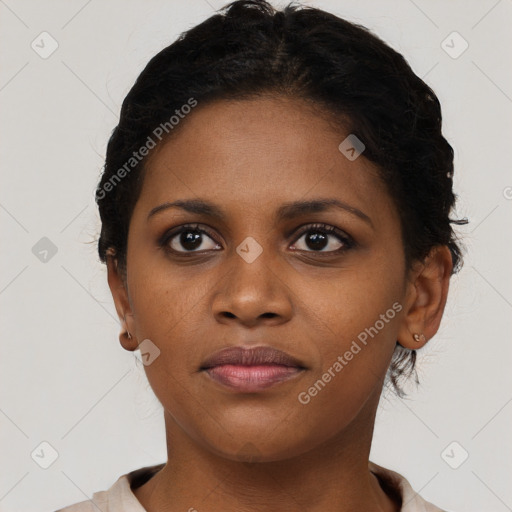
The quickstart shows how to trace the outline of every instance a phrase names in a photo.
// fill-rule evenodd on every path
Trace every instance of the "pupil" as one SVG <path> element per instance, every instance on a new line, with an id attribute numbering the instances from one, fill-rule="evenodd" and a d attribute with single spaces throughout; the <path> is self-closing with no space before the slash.
<path id="1" fill-rule="evenodd" d="M 314 233 L 316 234 L 311 234 L 307 236 L 306 237 L 306 242 L 309 248 L 314 249 L 321 249 L 325 248 L 327 239 L 326 235 L 324 234 Z"/>
<path id="2" fill-rule="evenodd" d="M 193 250 L 200 246 L 201 242 L 201 234 L 195 231 L 188 231 L 182 233 L 180 242 L 185 249 L 189 250 Z M 327 240 L 327 236 L 325 234 L 317 233 L 306 235 L 306 242 L 309 248 L 319 250 L 325 248 Z"/>
<path id="3" fill-rule="evenodd" d="M 192 231 L 182 232 L 180 239 L 181 238 L 180 242 L 184 248 L 188 250 L 192 250 L 200 246 L 201 240 L 201 234 L 197 232 Z"/>

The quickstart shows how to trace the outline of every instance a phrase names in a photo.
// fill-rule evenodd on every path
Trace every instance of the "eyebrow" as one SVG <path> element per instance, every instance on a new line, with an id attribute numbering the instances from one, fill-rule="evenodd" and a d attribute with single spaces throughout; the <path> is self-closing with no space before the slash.
<path id="1" fill-rule="evenodd" d="M 334 198 L 323 198 L 314 200 L 287 202 L 280 206 L 277 211 L 276 216 L 277 220 L 287 220 L 305 214 L 323 212 L 333 208 L 341 209 L 361 219 L 373 227 L 370 217 L 358 209 Z M 216 205 L 207 201 L 199 199 L 191 199 L 189 200 L 178 200 L 164 203 L 151 209 L 147 217 L 148 222 L 151 217 L 160 212 L 170 208 L 179 208 L 191 213 L 200 214 L 217 218 L 226 222 L 226 214 Z"/>

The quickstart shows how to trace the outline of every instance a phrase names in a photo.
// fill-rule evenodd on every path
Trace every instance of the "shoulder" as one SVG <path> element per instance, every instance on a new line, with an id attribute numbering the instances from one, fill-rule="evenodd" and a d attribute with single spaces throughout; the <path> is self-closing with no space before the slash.
<path id="1" fill-rule="evenodd" d="M 391 489 L 399 495 L 402 501 L 401 512 L 448 512 L 425 500 L 415 491 L 405 477 L 396 472 L 383 467 L 369 461 L 369 468 L 371 472 L 375 474 L 383 486 Z"/>
<path id="2" fill-rule="evenodd" d="M 54 512 L 98 512 L 99 509 L 103 512 L 121 512 L 122 508 L 119 508 L 119 503 L 120 499 L 124 501 L 127 494 L 132 492 L 126 479 L 126 475 L 123 475 L 107 490 L 95 492 L 90 500 L 81 501 L 65 507 Z M 132 512 L 131 508 L 125 510 L 128 512 Z"/>
<path id="3" fill-rule="evenodd" d="M 60 509 L 54 512 L 98 512 L 99 509 L 103 512 L 146 512 L 131 489 L 136 488 L 146 481 L 162 468 L 165 464 L 154 465 L 137 469 L 121 476 L 117 480 L 109 489 L 95 492 L 90 500 L 81 501 Z"/>
<path id="4" fill-rule="evenodd" d="M 93 498 L 89 500 L 78 502 L 60 509 L 54 512 L 97 512 L 98 508 L 103 511 L 110 510 L 105 508 L 106 504 L 108 501 L 108 495 L 109 491 L 101 491 L 93 493 Z"/>

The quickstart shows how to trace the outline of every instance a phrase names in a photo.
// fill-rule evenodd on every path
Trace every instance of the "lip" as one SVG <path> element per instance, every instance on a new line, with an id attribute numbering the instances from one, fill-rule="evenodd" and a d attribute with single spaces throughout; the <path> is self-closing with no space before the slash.
<path id="1" fill-rule="evenodd" d="M 300 368 L 304 369 L 305 367 L 302 362 L 287 353 L 269 346 L 258 346 L 249 348 L 241 346 L 234 346 L 216 352 L 202 363 L 200 369 L 203 370 L 222 365 L 254 366 L 259 365 L 277 365 Z"/>
<path id="2" fill-rule="evenodd" d="M 205 370 L 208 375 L 215 381 L 221 384 L 239 392 L 250 393 L 255 393 L 291 379 L 297 376 L 305 370 L 302 368 L 294 367 L 271 364 L 272 365 L 258 365 L 254 366 L 242 365 L 222 365 L 213 367 Z"/>
<path id="3" fill-rule="evenodd" d="M 213 380 L 235 391 L 248 393 L 260 391 L 292 379 L 302 373 L 306 368 L 299 360 L 284 352 L 269 346 L 261 346 L 249 348 L 238 346 L 220 350 L 204 361 L 200 369 L 206 373 Z"/>

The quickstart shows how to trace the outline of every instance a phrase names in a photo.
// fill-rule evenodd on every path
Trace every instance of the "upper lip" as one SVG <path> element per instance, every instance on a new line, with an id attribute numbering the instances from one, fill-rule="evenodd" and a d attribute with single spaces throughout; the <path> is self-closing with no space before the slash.
<path id="1" fill-rule="evenodd" d="M 200 369 L 203 370 L 216 366 L 228 364 L 233 365 L 242 365 L 246 366 L 272 364 L 292 367 L 305 368 L 301 361 L 282 351 L 269 346 L 258 346 L 249 348 L 240 346 L 235 346 L 226 348 L 215 353 L 203 362 Z"/>

